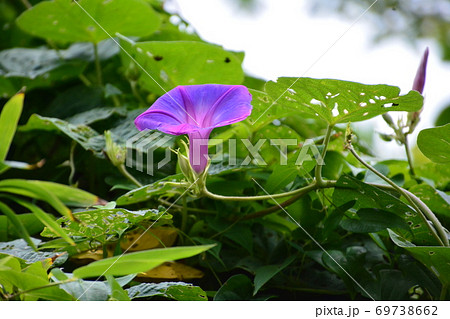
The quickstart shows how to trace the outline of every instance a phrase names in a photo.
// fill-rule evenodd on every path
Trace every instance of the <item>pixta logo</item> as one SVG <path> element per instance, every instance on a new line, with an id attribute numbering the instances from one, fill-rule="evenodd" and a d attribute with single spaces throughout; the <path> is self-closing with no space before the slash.
<path id="1" fill-rule="evenodd" d="M 279 152 L 280 156 L 280 165 L 288 165 L 288 146 L 298 146 L 298 150 L 292 154 L 295 158 L 295 165 L 301 166 L 306 161 L 315 161 L 317 165 L 324 165 L 324 161 L 314 141 L 309 139 L 301 142 L 295 139 L 261 139 L 255 142 L 245 139 L 230 139 L 226 140 L 218 139 L 203 139 L 195 141 L 193 152 L 194 156 L 192 162 L 194 165 L 200 163 L 200 148 L 205 147 L 209 147 L 209 156 L 213 163 L 224 161 L 224 145 L 227 141 L 228 147 L 227 165 L 231 166 L 236 165 L 242 166 L 251 165 L 265 166 L 267 164 L 260 152 L 264 145 L 268 144 Z M 142 172 L 144 171 L 144 161 L 147 174 L 153 175 L 155 169 L 160 169 L 165 165 L 169 163 L 171 159 L 171 153 L 170 148 L 172 140 L 171 136 L 155 131 L 146 130 L 140 132 L 128 140 L 126 144 L 126 165 Z M 247 151 L 247 154 L 242 158 L 237 158 L 237 143 L 242 143 Z M 165 148 L 163 160 L 159 157 L 155 163 L 154 151 L 159 148 Z"/>

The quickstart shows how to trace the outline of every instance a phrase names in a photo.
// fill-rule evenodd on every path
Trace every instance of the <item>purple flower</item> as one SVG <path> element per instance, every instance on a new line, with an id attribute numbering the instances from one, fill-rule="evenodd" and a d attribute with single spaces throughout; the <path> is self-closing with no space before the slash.
<path id="1" fill-rule="evenodd" d="M 428 61 L 429 50 L 427 47 L 422 58 L 418 69 L 414 80 L 412 89 L 417 91 L 422 94 L 424 88 L 426 77 L 427 59 Z"/>
<path id="2" fill-rule="evenodd" d="M 135 125 L 140 130 L 155 129 L 165 133 L 174 135 L 189 134 L 189 158 L 191 166 L 197 174 L 203 172 L 208 162 L 208 141 L 210 133 L 214 128 L 227 125 L 244 120 L 250 115 L 252 108 L 250 103 L 252 98 L 247 88 L 241 85 L 230 85 L 207 84 L 203 85 L 179 86 L 160 97 L 150 108 L 135 119 Z"/>

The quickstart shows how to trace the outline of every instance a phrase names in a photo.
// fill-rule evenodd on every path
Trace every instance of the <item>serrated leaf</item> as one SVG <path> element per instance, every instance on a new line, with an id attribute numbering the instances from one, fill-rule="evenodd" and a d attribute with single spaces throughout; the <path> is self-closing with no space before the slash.
<path id="1" fill-rule="evenodd" d="M 450 123 L 443 126 L 427 129 L 420 131 L 417 140 L 417 144 L 421 152 L 427 157 L 431 160 L 436 163 L 450 163 Z"/>
<path id="2" fill-rule="evenodd" d="M 423 98 L 417 91 L 411 91 L 405 95 L 399 95 L 401 90 L 397 87 L 386 85 L 367 85 L 355 82 L 329 79 L 295 78 L 284 77 L 278 78 L 276 82 L 271 81 L 266 84 L 265 90 L 271 98 L 286 107 L 308 115 L 314 118 L 320 118 L 332 125 L 339 123 L 363 121 L 390 111 L 417 111 L 423 106 Z"/>
<path id="3" fill-rule="evenodd" d="M 108 275 L 118 276 L 132 274 L 146 271 L 155 267 L 165 262 L 194 256 L 203 252 L 213 247 L 213 245 L 205 245 L 201 246 L 189 246 L 158 249 L 154 249 L 146 251 L 132 253 L 100 260 L 74 270 L 73 275 L 78 278 L 95 277 L 97 276 Z"/>
<path id="4" fill-rule="evenodd" d="M 68 0 L 57 0 L 53 1 L 44 1 L 25 11 L 22 15 L 17 18 L 16 22 L 19 27 L 25 31 L 35 36 L 51 40 L 66 42 L 81 42 L 85 41 L 97 43 L 104 39 L 109 38 L 109 35 L 115 36 L 116 32 L 131 36 L 143 36 L 148 35 L 156 31 L 160 24 L 159 16 L 152 10 L 151 6 L 140 0 L 112 0 L 108 1 L 98 0 L 78 0 L 78 4 Z"/>

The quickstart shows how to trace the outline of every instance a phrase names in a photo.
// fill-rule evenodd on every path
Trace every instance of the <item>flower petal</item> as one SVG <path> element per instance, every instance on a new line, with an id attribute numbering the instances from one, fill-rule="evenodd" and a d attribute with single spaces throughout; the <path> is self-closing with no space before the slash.
<path id="1" fill-rule="evenodd" d="M 173 89 L 161 97 L 146 111 L 135 119 L 135 123 L 139 130 L 150 129 L 157 129 L 163 132 L 176 135 L 183 134 L 188 134 L 203 129 L 212 129 L 216 127 L 228 125 L 242 120 L 251 114 L 251 96 L 246 86 L 234 85 L 204 84 L 206 85 L 179 86 Z"/>

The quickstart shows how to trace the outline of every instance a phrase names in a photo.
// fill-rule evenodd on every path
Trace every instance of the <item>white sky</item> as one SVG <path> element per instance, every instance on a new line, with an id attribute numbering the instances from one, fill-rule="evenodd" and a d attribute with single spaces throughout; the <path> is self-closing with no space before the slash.
<path id="1" fill-rule="evenodd" d="M 400 40 L 391 40 L 376 44 L 371 42 L 371 25 L 364 22 L 364 16 L 352 26 L 354 21 L 341 19 L 331 12 L 328 17 L 310 14 L 307 5 L 310 1 L 300 0 L 261 0 L 262 6 L 254 13 L 250 14 L 240 9 L 229 0 L 172 0 L 167 3 L 166 8 L 177 12 L 192 25 L 202 38 L 207 41 L 221 45 L 226 49 L 245 52 L 246 56 L 243 65 L 247 73 L 270 81 L 282 76 L 304 76 L 316 78 L 333 78 L 371 84 L 387 84 L 399 86 L 404 94 L 410 89 L 425 46 L 430 46 L 430 54 L 428 64 L 427 80 L 424 91 L 426 99 L 422 120 L 416 131 L 432 126 L 435 118 L 450 99 L 450 65 L 442 63 L 439 58 L 439 48 L 433 41 L 422 41 L 420 46 L 415 49 Z M 378 144 L 383 153 L 377 152 L 382 157 L 403 157 L 403 151 L 395 147 L 395 142 Z M 371 121 L 377 130 L 389 132 L 382 121 Z"/>

